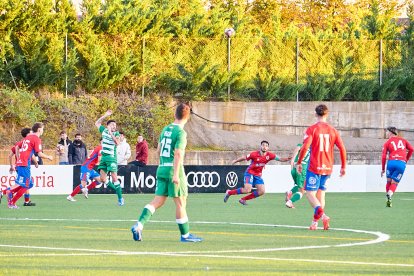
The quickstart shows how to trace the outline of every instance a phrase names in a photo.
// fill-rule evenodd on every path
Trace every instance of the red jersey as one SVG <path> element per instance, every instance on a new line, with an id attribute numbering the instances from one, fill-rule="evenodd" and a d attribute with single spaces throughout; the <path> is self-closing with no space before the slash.
<path id="1" fill-rule="evenodd" d="M 389 154 L 388 160 L 398 160 L 406 162 L 409 160 L 413 153 L 414 149 L 410 143 L 402 137 L 394 136 L 388 139 L 383 146 L 382 153 L 382 169 L 384 172 L 385 168 L 385 166 L 387 154 L 388 152 Z"/>
<path id="2" fill-rule="evenodd" d="M 88 169 L 91 170 L 95 167 L 99 160 L 99 156 L 101 156 L 101 154 L 102 146 L 100 145 L 96 147 L 95 147 L 93 151 L 90 155 L 84 162 L 82 165 L 83 166 L 87 166 Z"/>
<path id="3" fill-rule="evenodd" d="M 308 170 L 319 175 L 330 175 L 332 172 L 334 161 L 334 145 L 336 145 L 340 152 L 342 167 L 345 170 L 346 158 L 346 151 L 341 138 L 338 132 L 335 128 L 324 122 L 319 122 L 309 127 L 306 131 L 303 143 L 297 164 L 300 164 L 305 156 L 308 149 L 310 146 L 310 159 L 308 167 Z"/>
<path id="4" fill-rule="evenodd" d="M 260 151 L 255 151 L 253 152 L 252 152 L 246 156 L 246 160 L 252 160 L 251 163 L 247 169 L 246 172 L 253 175 L 258 176 L 260 177 L 265 166 L 268 162 L 275 159 L 276 158 L 276 154 L 270 152 L 266 152 L 262 155 L 261 156 Z"/>
<path id="5" fill-rule="evenodd" d="M 33 154 L 36 153 L 40 152 L 42 149 L 41 140 L 37 135 L 33 134 L 29 134 L 24 138 L 16 144 L 20 149 L 19 152 L 19 157 L 16 162 L 16 166 L 23 167 L 32 165 L 31 164 L 31 159 Z"/>

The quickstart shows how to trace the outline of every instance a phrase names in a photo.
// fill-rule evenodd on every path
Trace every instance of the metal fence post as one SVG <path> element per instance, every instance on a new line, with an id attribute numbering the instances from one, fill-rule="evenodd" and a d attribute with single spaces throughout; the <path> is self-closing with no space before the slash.
<path id="1" fill-rule="evenodd" d="M 383 53 L 382 48 L 383 48 L 382 41 L 383 43 L 382 39 L 380 39 L 379 44 L 379 84 L 381 87 L 383 79 L 382 64 L 383 58 L 382 51 Z"/>
<path id="2" fill-rule="evenodd" d="M 296 83 L 298 86 L 299 82 L 299 38 L 297 38 L 296 41 Z M 299 99 L 299 90 L 297 90 L 296 96 L 296 100 L 298 103 Z"/>
<path id="3" fill-rule="evenodd" d="M 142 100 L 144 100 L 145 90 L 144 76 L 145 70 L 145 61 L 144 57 L 145 49 L 145 39 L 143 36 L 142 41 L 142 45 L 141 58 L 142 64 L 141 62 L 142 70 L 142 74 L 141 72 L 143 79 L 142 77 L 143 82 L 142 85 L 142 89 L 141 94 Z"/>
<path id="4" fill-rule="evenodd" d="M 228 75 L 230 78 L 231 62 L 231 38 L 232 37 L 228 36 L 228 54 L 227 52 L 228 56 L 228 62 L 227 67 Z M 228 97 L 228 101 L 230 101 L 230 91 L 231 93 L 230 81 L 228 84 L 228 92 L 227 90 Z"/>
<path id="5" fill-rule="evenodd" d="M 67 98 L 68 94 L 68 77 L 67 68 L 68 52 L 68 35 L 66 32 L 65 37 L 65 68 L 65 98 Z"/>

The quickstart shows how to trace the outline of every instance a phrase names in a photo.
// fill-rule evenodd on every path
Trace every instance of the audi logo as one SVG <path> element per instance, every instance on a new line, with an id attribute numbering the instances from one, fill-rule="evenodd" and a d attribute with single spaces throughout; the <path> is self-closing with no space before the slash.
<path id="1" fill-rule="evenodd" d="M 237 186 L 238 181 L 238 177 L 236 173 L 232 171 L 230 172 L 226 175 L 226 183 L 228 187 L 233 188 Z"/>
<path id="2" fill-rule="evenodd" d="M 212 188 L 218 187 L 220 183 L 220 175 L 216 172 L 189 172 L 187 175 L 188 186 L 191 187 L 203 188 L 207 188 L 211 187 Z"/>

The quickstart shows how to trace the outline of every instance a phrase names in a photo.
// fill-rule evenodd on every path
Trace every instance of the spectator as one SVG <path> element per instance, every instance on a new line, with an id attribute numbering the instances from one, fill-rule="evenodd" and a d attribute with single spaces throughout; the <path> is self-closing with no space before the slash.
<path id="1" fill-rule="evenodd" d="M 75 136 L 75 139 L 71 145 L 69 146 L 68 153 L 69 164 L 74 165 L 81 165 L 86 160 L 88 152 L 85 143 L 83 143 L 81 134 L 77 133 Z"/>
<path id="2" fill-rule="evenodd" d="M 130 146 L 127 142 L 123 131 L 120 131 L 120 143 L 117 147 L 117 164 L 120 165 L 127 165 L 128 161 L 131 156 L 131 150 Z"/>
<path id="3" fill-rule="evenodd" d="M 65 131 L 62 131 L 60 134 L 60 138 L 61 138 L 57 145 L 57 153 L 59 160 L 59 165 L 68 165 L 69 163 L 68 154 L 68 150 L 69 146 L 72 142 L 68 137 Z"/>
<path id="4" fill-rule="evenodd" d="M 136 156 L 135 160 L 129 163 L 130 164 L 142 167 L 147 165 L 148 161 L 148 146 L 147 142 L 143 137 L 142 135 L 139 135 L 137 140 L 136 149 Z"/>

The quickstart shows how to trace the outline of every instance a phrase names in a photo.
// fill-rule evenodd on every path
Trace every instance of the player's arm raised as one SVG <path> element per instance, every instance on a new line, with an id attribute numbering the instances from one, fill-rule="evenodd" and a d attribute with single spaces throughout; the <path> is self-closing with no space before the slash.
<path id="1" fill-rule="evenodd" d="M 112 111 L 110 110 L 109 110 L 95 122 L 95 126 L 99 128 L 101 125 L 103 120 L 111 115 L 112 115 Z"/>

